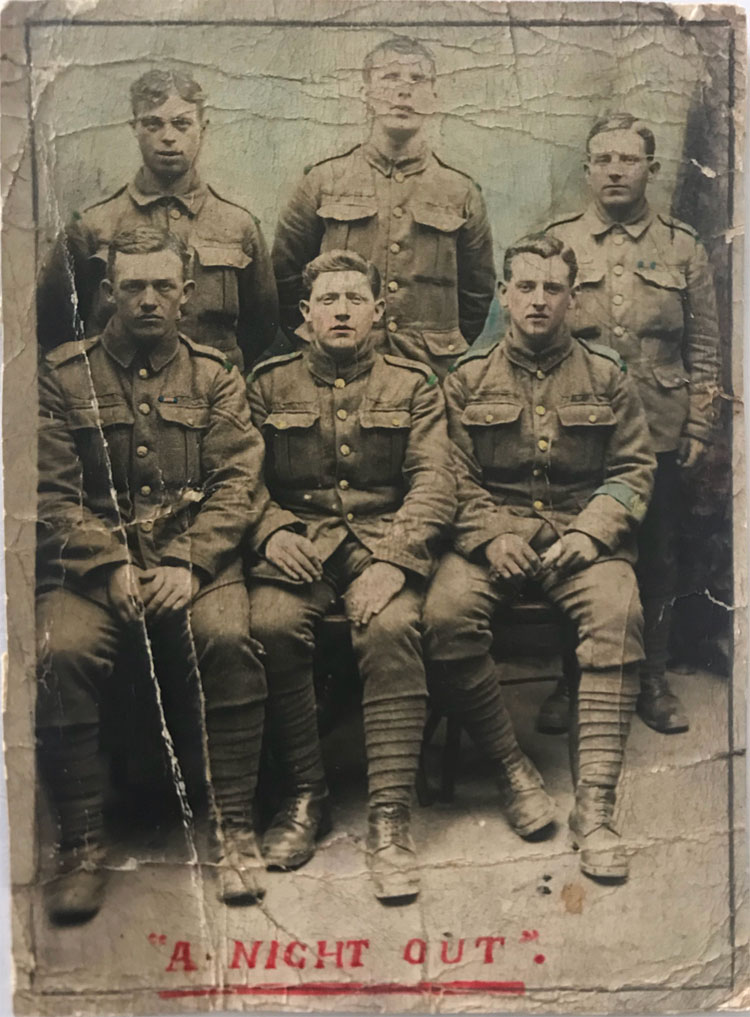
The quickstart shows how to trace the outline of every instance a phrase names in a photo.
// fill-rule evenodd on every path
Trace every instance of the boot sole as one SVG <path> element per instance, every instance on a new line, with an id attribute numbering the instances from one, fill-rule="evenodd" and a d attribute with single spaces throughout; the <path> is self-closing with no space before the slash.
<path id="1" fill-rule="evenodd" d="M 542 718 L 537 718 L 536 729 L 539 733 L 546 734 L 560 734 L 567 733 L 571 727 L 567 720 L 563 723 L 555 723 L 542 720 Z"/>
<path id="2" fill-rule="evenodd" d="M 647 726 L 658 733 L 667 735 L 684 733 L 689 730 L 689 721 L 683 724 L 679 724 L 666 727 L 659 725 L 655 722 L 642 716 L 639 712 L 638 714 L 639 718 Z"/>
<path id="3" fill-rule="evenodd" d="M 315 843 L 306 851 L 291 855 L 275 856 L 273 850 L 267 851 L 264 844 L 261 845 L 264 863 L 268 871 L 292 871 L 301 867 L 311 860 L 316 852 L 317 843 L 330 833 L 334 827 L 330 817 L 325 817 L 319 826 L 315 836 Z"/>
<path id="4" fill-rule="evenodd" d="M 569 831 L 569 840 L 573 850 L 580 853 L 579 865 L 582 873 L 594 879 L 612 880 L 614 882 L 625 882 L 629 874 L 628 862 L 626 858 L 615 859 L 612 852 L 602 852 L 599 857 L 601 861 L 597 859 L 597 854 L 591 851 L 581 850 L 579 841 L 577 836 L 573 831 Z"/>
<path id="5" fill-rule="evenodd" d="M 510 826 L 515 833 L 522 838 L 527 838 L 539 833 L 554 823 L 556 814 L 556 808 L 554 802 L 550 801 L 548 809 L 539 817 L 522 826 L 515 825 L 508 820 Z"/>
<path id="6" fill-rule="evenodd" d="M 413 902 L 419 894 L 419 882 L 414 877 L 395 875 L 386 881 L 378 881 L 375 886 L 375 897 L 383 903 L 406 904 Z"/>

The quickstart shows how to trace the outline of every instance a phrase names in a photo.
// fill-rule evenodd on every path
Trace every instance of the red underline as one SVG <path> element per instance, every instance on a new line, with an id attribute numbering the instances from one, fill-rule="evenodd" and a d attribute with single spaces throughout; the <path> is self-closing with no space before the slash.
<path id="1" fill-rule="evenodd" d="M 478 993 L 498 993 L 520 995 L 525 994 L 525 983 L 520 981 L 467 981 L 433 982 L 425 981 L 411 984 L 387 983 L 358 983 L 314 982 L 306 984 L 284 985 L 278 984 L 236 985 L 160 990 L 159 997 L 163 999 L 233 995 L 282 995 L 297 996 L 352 995 L 424 994 L 455 995 Z"/>

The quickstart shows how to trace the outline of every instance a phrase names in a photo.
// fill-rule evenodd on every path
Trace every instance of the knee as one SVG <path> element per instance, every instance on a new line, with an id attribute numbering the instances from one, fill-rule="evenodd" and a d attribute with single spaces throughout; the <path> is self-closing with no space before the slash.
<path id="1" fill-rule="evenodd" d="M 591 608 L 590 617 L 579 626 L 578 658 L 583 667 L 611 667 L 640 660 L 643 655 L 643 615 L 635 575 L 631 570 L 628 575 L 620 579 L 617 589 L 597 598 Z"/>
<path id="2" fill-rule="evenodd" d="M 298 656 L 301 651 L 306 655 L 312 654 L 314 647 L 314 621 L 309 617 L 302 602 L 296 598 L 289 596 L 284 590 L 261 587 L 252 592 L 250 600 L 250 625 L 253 636 L 259 641 L 267 657 L 288 656 Z"/>
<path id="3" fill-rule="evenodd" d="M 62 674 L 81 672 L 96 654 L 96 647 L 90 635 L 71 626 L 37 632 L 37 656 L 38 670 L 43 673 Z"/>

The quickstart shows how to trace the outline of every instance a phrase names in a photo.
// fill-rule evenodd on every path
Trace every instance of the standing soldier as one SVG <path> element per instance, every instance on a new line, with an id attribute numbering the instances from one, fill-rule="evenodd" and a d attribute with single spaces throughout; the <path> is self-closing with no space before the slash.
<path id="1" fill-rule="evenodd" d="M 454 361 L 482 331 L 495 289 L 491 233 L 481 192 L 469 176 L 444 163 L 427 145 L 424 126 L 435 100 L 435 64 L 432 54 L 418 42 L 402 37 L 380 43 L 365 59 L 363 71 L 371 129 L 369 140 L 345 153 L 309 167 L 279 219 L 272 253 L 280 297 L 282 321 L 297 326 L 304 266 L 320 253 L 334 249 L 351 249 L 372 262 L 378 269 L 384 284 L 385 316 L 377 337 L 379 347 L 425 362 L 442 378 Z"/>
<path id="2" fill-rule="evenodd" d="M 367 858 L 377 897 L 382 900 L 413 899 L 418 892 L 417 856 L 410 832 L 410 808 L 424 725 L 426 692 L 421 640 L 421 611 L 425 581 L 431 571 L 436 543 L 453 518 L 455 503 L 442 395 L 435 375 L 421 363 L 375 352 L 372 329 L 383 313 L 378 271 L 354 252 L 330 251 L 317 257 L 303 273 L 308 296 L 300 305 L 311 336 L 305 349 L 260 363 L 248 384 L 253 422 L 264 434 L 268 456 L 266 478 L 273 499 L 254 538 L 266 561 L 255 568 L 250 594 L 254 631 L 263 644 L 269 688 L 268 723 L 287 778 L 282 805 L 262 840 L 268 867 L 297 868 L 313 855 L 316 840 L 329 826 L 326 785 L 316 722 L 312 667 L 315 623 L 341 595 L 351 624 L 352 643 L 362 680 L 369 794 Z"/>
<path id="3" fill-rule="evenodd" d="M 719 340 L 712 273 L 703 247 L 691 226 L 652 209 L 646 198 L 647 184 L 658 172 L 653 131 L 631 114 L 619 114 L 597 121 L 588 134 L 585 172 L 594 199 L 584 212 L 555 221 L 546 228 L 574 249 L 579 265 L 578 289 L 570 320 L 573 335 L 610 345 L 622 356 L 637 387 L 646 412 L 658 465 L 652 502 L 640 532 L 638 576 L 644 615 L 645 655 L 637 710 L 644 723 L 663 734 L 687 731 L 688 718 L 665 678 L 672 606 L 676 591 L 675 528 L 680 496 L 680 481 L 699 465 L 710 442 L 715 419 L 713 404 L 719 384 Z M 539 719 L 540 730 L 568 729 L 568 689 L 563 681 L 542 707 Z"/>
<path id="4" fill-rule="evenodd" d="M 261 892 L 255 878 L 260 862 L 251 818 L 262 732 L 265 677 L 252 645 L 239 544 L 264 507 L 263 443 L 251 423 L 241 376 L 218 352 L 197 345 L 176 330 L 179 313 L 194 285 L 183 275 L 190 256 L 175 235 L 145 227 L 113 238 L 102 292 L 115 308 L 102 336 L 59 346 L 47 355 L 40 370 L 38 597 L 37 602 L 38 670 L 37 724 L 40 769 L 59 822 L 58 871 L 49 888 L 46 905 L 53 920 L 66 923 L 90 919 L 100 908 L 104 893 L 103 770 L 98 751 L 101 701 L 110 693 L 116 659 L 124 646 L 135 647 L 158 686 L 167 730 L 173 733 L 192 721 L 207 740 L 220 898 L 228 903 L 251 903 Z"/>
<path id="5" fill-rule="evenodd" d="M 180 325 L 195 342 L 214 347 L 239 368 L 250 365 L 272 341 L 278 316 L 276 288 L 270 259 L 258 221 L 248 210 L 224 198 L 200 179 L 196 166 L 206 126 L 203 91 L 197 81 L 178 71 L 151 70 L 134 82 L 130 89 L 133 115 L 131 126 L 140 147 L 143 164 L 133 180 L 106 199 L 74 215 L 42 273 L 38 291 L 37 310 L 39 343 L 47 349 L 72 338 L 99 334 L 112 310 L 102 298 L 99 285 L 105 273 L 108 246 L 116 233 L 146 225 L 173 232 L 190 248 L 195 293 Z"/>
<path id="6" fill-rule="evenodd" d="M 513 751 L 515 778 L 531 785 L 513 825 L 545 819 L 545 795 L 533 786 L 534 768 L 520 757 L 490 654 L 492 640 L 491 619 L 497 605 L 511 598 L 531 580 L 577 625 L 580 678 L 571 754 L 576 796 L 569 826 L 581 851 L 581 871 L 594 878 L 627 878 L 627 860 L 614 824 L 615 797 L 643 651 L 642 620 L 635 575 L 636 531 L 651 492 L 654 464 L 645 417 L 637 395 L 613 350 L 573 340 L 564 323 L 576 274 L 575 254 L 558 239 L 541 234 L 523 238 L 505 252 L 502 304 L 509 314 L 510 328 L 502 344 L 467 354 L 447 381 L 445 391 L 458 485 L 457 552 L 444 557 L 428 593 L 424 615 L 429 691 L 458 715 L 485 755 L 494 761 Z"/>

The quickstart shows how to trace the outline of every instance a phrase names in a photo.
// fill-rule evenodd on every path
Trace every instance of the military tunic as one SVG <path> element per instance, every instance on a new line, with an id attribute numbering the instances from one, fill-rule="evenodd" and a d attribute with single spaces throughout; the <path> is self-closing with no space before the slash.
<path id="1" fill-rule="evenodd" d="M 494 294 L 495 280 L 491 233 L 481 192 L 471 178 L 451 167 L 425 147 L 417 156 L 390 161 L 369 141 L 340 156 L 327 159 L 308 170 L 279 219 L 273 249 L 273 259 L 279 291 L 282 319 L 293 326 L 299 322 L 298 302 L 302 298 L 301 275 L 304 265 L 321 253 L 335 248 L 352 249 L 376 265 L 382 277 L 385 306 L 383 349 L 428 362 L 440 376 L 481 332 Z"/>
<path id="2" fill-rule="evenodd" d="M 117 232 L 146 225 L 175 233 L 187 244 L 192 256 L 192 275 L 197 286 L 183 313 L 180 326 L 196 342 L 216 348 L 241 369 L 252 364 L 273 339 L 278 317 L 278 306 L 272 266 L 260 226 L 252 214 L 244 208 L 220 196 L 212 187 L 197 180 L 190 192 L 174 195 L 144 192 L 140 171 L 134 180 L 107 199 L 75 214 L 42 274 L 39 284 L 37 310 L 40 345 L 48 349 L 78 334 L 81 322 L 88 337 L 100 333 L 112 310 L 103 302 L 98 286 L 106 271 L 108 246 Z M 71 271 L 75 284 L 76 306 L 70 285 Z"/>

